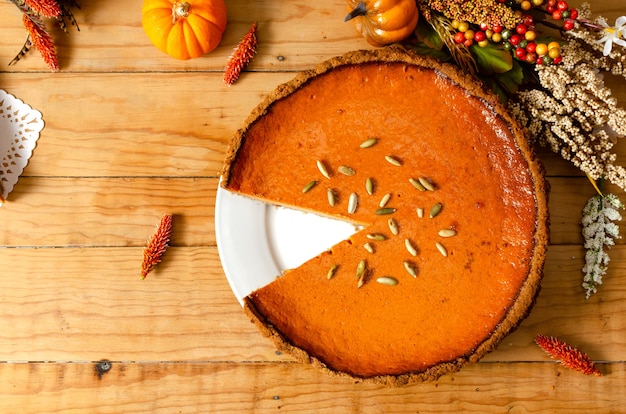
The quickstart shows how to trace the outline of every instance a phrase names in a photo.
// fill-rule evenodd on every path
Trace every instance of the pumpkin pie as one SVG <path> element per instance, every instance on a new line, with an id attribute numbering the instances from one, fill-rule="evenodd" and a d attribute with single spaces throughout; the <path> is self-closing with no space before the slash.
<path id="1" fill-rule="evenodd" d="M 331 59 L 281 85 L 254 110 L 232 141 L 222 173 L 222 186 L 227 190 L 270 203 L 349 221 L 359 227 L 355 234 L 294 269 L 290 269 L 244 299 L 244 309 L 264 335 L 272 339 L 279 349 L 333 374 L 390 385 L 436 379 L 486 355 L 527 316 L 539 290 L 548 237 L 547 190 L 542 167 L 529 146 L 524 132 L 493 95 L 485 91 L 480 83 L 452 66 L 392 48 L 369 51 L 358 51 Z"/>

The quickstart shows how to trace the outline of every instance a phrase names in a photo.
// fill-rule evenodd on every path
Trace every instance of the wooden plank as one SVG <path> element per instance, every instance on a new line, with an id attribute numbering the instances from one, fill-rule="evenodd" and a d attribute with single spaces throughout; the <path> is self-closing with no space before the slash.
<path id="1" fill-rule="evenodd" d="M 284 360 L 285 356 L 277 355 L 272 345 L 260 335 L 244 314 L 223 275 L 216 248 L 169 248 L 162 264 L 144 280 L 139 278 L 143 254 L 140 248 L 106 249 L 102 248 L 60 249 L 0 249 L 0 261 L 5 269 L 14 269 L 0 277 L 0 324 L 3 328 L 0 334 L 0 361 L 30 361 L 34 360 L 75 361 L 107 359 L 148 361 L 153 360 Z"/>
<path id="2" fill-rule="evenodd" d="M 9 75 L 2 86 L 41 112 L 46 124 L 24 175 L 53 176 L 216 176 L 221 169 L 228 143 L 255 106 L 277 85 L 294 77 L 291 73 L 257 74 L 244 89 L 229 88 L 223 85 L 220 74 L 195 73 L 123 74 L 70 74 L 50 76 L 46 74 Z M 56 94 L 40 94 L 41 88 L 51 88 Z"/>
<path id="3" fill-rule="evenodd" d="M 127 248 L 28 248 L 0 249 L 0 262 L 6 270 L 0 283 L 0 361 L 86 361 L 103 359 L 141 361 L 175 360 L 246 361 L 282 361 L 291 359 L 284 355 L 277 355 L 271 343 L 262 337 L 244 315 L 225 278 L 216 247 L 170 248 L 165 254 L 163 263 L 143 281 L 139 277 L 143 249 L 137 247 Z M 600 292 L 587 301 L 581 285 L 584 250 L 577 246 L 552 246 L 548 254 L 543 287 L 530 317 L 488 357 L 488 361 L 541 361 L 544 355 L 533 343 L 536 334 L 556 335 L 582 348 L 595 358 L 607 361 L 623 361 L 626 344 L 626 303 L 623 299 L 626 291 L 626 246 L 615 246 L 610 253 L 612 260 Z"/>
<path id="4" fill-rule="evenodd" d="M 3 219 L 0 223 L 0 246 L 144 246 L 164 213 L 174 214 L 172 245 L 184 246 L 215 245 L 214 216 L 215 195 L 218 183 L 217 178 L 204 178 L 198 177 L 173 179 L 156 177 L 151 178 L 35 178 L 22 177 L 6 205 L 2 207 Z"/>
<path id="5" fill-rule="evenodd" d="M 416 384 L 399 388 L 389 388 L 330 377 L 311 368 L 295 364 L 169 363 L 143 363 L 113 362 L 109 371 L 99 377 L 93 363 L 75 364 L 37 363 L 0 365 L 0 411 L 7 413 L 53 412 L 58 413 L 94 412 L 101 413 L 174 413 L 208 412 L 215 413 L 253 412 L 322 413 L 353 412 L 363 413 L 444 412 L 482 413 L 548 412 L 586 413 L 591 412 L 620 412 L 626 402 L 626 397 L 619 389 L 626 379 L 626 368 L 623 363 L 601 364 L 600 369 L 606 374 L 602 377 L 586 376 L 551 362 L 506 364 L 484 363 L 469 366 L 457 374 L 446 376 L 434 383 Z"/>

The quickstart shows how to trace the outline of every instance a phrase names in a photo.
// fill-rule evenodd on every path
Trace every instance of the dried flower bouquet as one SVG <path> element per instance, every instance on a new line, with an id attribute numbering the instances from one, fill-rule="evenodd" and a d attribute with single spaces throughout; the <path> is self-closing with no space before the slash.
<path id="1" fill-rule="evenodd" d="M 9 65 L 12 65 L 19 61 L 33 46 L 38 50 L 50 70 L 55 71 L 59 69 L 58 57 L 56 51 L 53 37 L 46 24 L 47 19 L 55 22 L 63 31 L 67 33 L 67 22 L 79 28 L 71 10 L 74 7 L 78 8 L 78 4 L 73 0 L 9 0 L 13 3 L 23 12 L 23 23 L 28 33 L 27 38 L 22 48 Z"/>

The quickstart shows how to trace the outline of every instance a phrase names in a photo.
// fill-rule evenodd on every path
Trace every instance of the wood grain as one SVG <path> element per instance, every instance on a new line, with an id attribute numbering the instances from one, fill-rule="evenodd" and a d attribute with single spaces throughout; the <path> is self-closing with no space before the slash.
<path id="1" fill-rule="evenodd" d="M 432 413 L 436 412 L 459 413 L 560 413 L 619 412 L 623 407 L 612 385 L 615 381 L 626 382 L 626 369 L 622 363 L 603 363 L 598 366 L 606 374 L 602 377 L 588 376 L 568 370 L 553 362 L 505 364 L 499 363 L 482 363 L 467 367 L 457 374 L 445 377 L 434 383 L 418 384 L 396 389 L 361 383 L 356 384 L 324 375 L 309 367 L 291 363 L 274 364 L 262 363 L 239 364 L 227 363 L 134 363 L 113 361 L 109 372 L 99 377 L 94 363 L 40 363 L 0 365 L 0 393 L 7 413 L 43 412 L 58 414 L 82 412 L 99 413 L 169 413 L 302 412 L 330 413 Z"/>
<path id="2" fill-rule="evenodd" d="M 102 359 L 144 361 L 156 360 L 267 361 L 291 360 L 283 355 L 277 355 L 271 343 L 260 336 L 244 315 L 225 278 L 216 247 L 172 247 L 167 251 L 162 264 L 143 281 L 139 277 L 143 249 L 132 247 L 108 248 L 16 248 L 0 249 L 0 261 L 6 269 L 17 269 L 0 277 L 0 352 L 4 361 L 89 361 Z M 584 298 L 581 269 L 584 262 L 584 250 L 579 246 L 552 246 L 548 254 L 542 291 L 530 316 L 487 360 L 496 361 L 542 361 L 543 353 L 532 343 L 536 334 L 557 335 L 582 347 L 601 361 L 623 361 L 626 344 L 626 301 L 626 245 L 611 249 L 611 267 L 598 293 L 588 300 Z"/>
<path id="3" fill-rule="evenodd" d="M 536 150 L 545 164 L 550 185 L 551 236 L 542 289 L 530 316 L 485 359 L 437 382 L 392 389 L 330 377 L 275 351 L 244 315 L 225 278 L 216 244 L 214 206 L 222 161 L 230 139 L 256 105 L 278 85 L 330 57 L 370 46 L 343 18 L 348 8 L 343 0 L 328 0 L 317 2 L 240 0 L 227 2 L 229 23 L 220 47 L 202 58 L 180 62 L 152 47 L 141 27 L 141 1 L 83 1 L 75 14 L 81 29 L 69 28 L 69 35 L 54 32 L 62 71 L 51 74 L 35 49 L 14 66 L 7 66 L 27 38 L 18 9 L 10 2 L 0 2 L 0 86 L 42 112 L 46 125 L 30 162 L 0 214 L 0 413 L 227 413 L 238 412 L 395 413 L 407 412 L 530 413 L 615 413 L 624 411 L 626 379 L 626 245 L 622 239 L 610 251 L 611 263 L 597 294 L 586 300 L 581 286 L 584 255 L 579 223 L 583 206 L 594 191 L 578 169 L 543 147 Z M 588 377 L 560 366 L 532 343 L 536 333 L 557 336 L 582 349 L 599 363 L 603 377 Z M 254 20 L 259 22 L 259 53 L 235 86 L 227 87 L 222 83 L 222 70 L 228 56 Z M 143 281 L 139 277 L 143 246 L 163 213 L 174 213 L 173 241 L 160 266 Z M 612 22 L 626 12 L 623 0 L 592 0 L 592 10 Z M 626 107 L 626 81 L 605 75 L 616 99 Z M 112 360 L 112 370 L 100 376 L 94 367 L 101 359 Z M 626 143 L 617 142 L 618 164 L 626 160 Z M 626 199 L 624 192 L 611 185 L 607 189 Z"/>

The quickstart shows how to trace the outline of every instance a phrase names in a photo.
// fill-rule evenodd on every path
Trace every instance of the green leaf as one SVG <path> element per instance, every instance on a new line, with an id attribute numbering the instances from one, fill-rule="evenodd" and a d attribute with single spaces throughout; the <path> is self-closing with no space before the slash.
<path id="1" fill-rule="evenodd" d="M 503 47 L 489 43 L 485 48 L 477 45 L 471 45 L 470 50 L 475 59 L 479 69 L 479 72 L 484 75 L 490 75 L 507 72 L 513 68 L 513 59 L 510 52 L 505 50 Z"/>
<path id="2" fill-rule="evenodd" d="M 519 86 L 523 84 L 525 79 L 525 75 L 524 71 L 522 67 L 515 59 L 512 63 L 512 69 L 504 73 L 494 75 L 497 80 L 506 91 L 510 94 L 512 94 L 516 92 Z"/>
<path id="3" fill-rule="evenodd" d="M 484 83 L 500 98 L 501 102 L 506 103 L 511 95 L 515 94 L 518 90 L 520 85 L 524 84 L 527 80 L 527 75 L 522 65 L 518 61 L 514 60 L 512 62 L 512 69 L 506 72 L 496 74 L 489 76 L 480 76 Z"/>
<path id="4" fill-rule="evenodd" d="M 437 32 L 430 24 L 424 21 L 424 19 L 420 19 L 415 32 L 417 36 L 419 42 L 423 43 L 425 46 L 435 50 L 441 50 L 445 45 L 443 41 Z"/>

